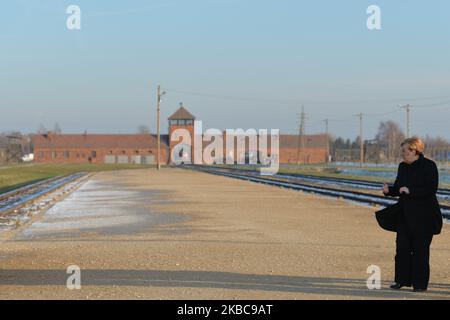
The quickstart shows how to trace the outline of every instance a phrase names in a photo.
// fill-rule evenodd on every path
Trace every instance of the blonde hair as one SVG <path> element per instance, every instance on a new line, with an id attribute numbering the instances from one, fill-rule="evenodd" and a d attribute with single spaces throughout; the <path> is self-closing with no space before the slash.
<path id="1" fill-rule="evenodd" d="M 408 145 L 410 150 L 415 151 L 417 155 L 423 154 L 425 148 L 425 144 L 424 143 L 420 138 L 416 137 L 412 137 L 404 140 L 401 144 L 401 146 L 406 145 Z"/>

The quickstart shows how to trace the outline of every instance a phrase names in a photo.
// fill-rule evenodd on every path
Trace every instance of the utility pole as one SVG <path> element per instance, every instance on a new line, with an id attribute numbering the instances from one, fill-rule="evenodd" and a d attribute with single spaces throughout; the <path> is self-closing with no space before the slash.
<path id="1" fill-rule="evenodd" d="M 161 93 L 161 89 L 160 85 L 158 85 L 157 92 L 157 170 L 160 170 L 161 168 L 160 157 L 160 111 L 161 97 L 166 93 L 164 92 Z"/>
<path id="2" fill-rule="evenodd" d="M 299 130 L 298 144 L 297 149 L 297 164 L 298 168 L 300 165 L 300 153 L 304 159 L 304 153 L 305 147 L 304 136 L 305 118 L 304 106 L 302 105 L 301 109 Z"/>
<path id="3" fill-rule="evenodd" d="M 364 151 L 363 134 L 363 113 L 359 113 L 358 116 L 360 120 L 360 168 L 364 167 L 363 166 L 364 160 Z"/>
<path id="4" fill-rule="evenodd" d="M 410 121 L 410 111 L 411 107 L 408 103 L 407 105 L 401 106 L 399 107 L 406 110 L 406 138 L 410 138 L 410 126 L 411 122 Z"/>
<path id="5" fill-rule="evenodd" d="M 329 141 L 329 126 L 328 128 L 329 119 L 324 119 L 326 120 L 322 120 L 325 122 L 326 130 L 326 151 L 327 149 L 326 156 L 326 165 L 328 165 L 329 161 L 330 150 Z"/>

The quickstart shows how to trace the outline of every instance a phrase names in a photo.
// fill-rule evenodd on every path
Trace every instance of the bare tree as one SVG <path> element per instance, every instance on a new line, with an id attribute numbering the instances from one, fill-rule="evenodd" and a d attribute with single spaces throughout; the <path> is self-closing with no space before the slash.
<path id="1" fill-rule="evenodd" d="M 393 121 L 389 120 L 388 121 L 380 123 L 377 135 L 376 134 L 376 139 L 378 143 L 382 145 L 386 148 L 386 152 L 388 161 L 394 161 L 400 157 L 400 151 L 399 147 L 401 143 L 405 138 L 405 135 L 398 124 Z"/>
<path id="2" fill-rule="evenodd" d="M 450 147 L 450 141 L 444 138 L 439 136 L 435 137 L 432 137 L 427 135 L 423 140 L 427 148 L 446 148 Z"/>
<path id="3" fill-rule="evenodd" d="M 149 134 L 150 132 L 149 127 L 145 125 L 142 125 L 138 126 L 137 132 L 140 134 Z"/>
<path id="4" fill-rule="evenodd" d="M 48 131 L 44 125 L 42 124 L 40 124 L 39 129 L 37 131 L 38 134 L 44 134 L 48 132 Z"/>

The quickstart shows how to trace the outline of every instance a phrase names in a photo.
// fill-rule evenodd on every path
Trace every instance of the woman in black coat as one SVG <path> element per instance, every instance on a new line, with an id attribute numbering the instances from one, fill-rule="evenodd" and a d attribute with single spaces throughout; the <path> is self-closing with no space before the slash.
<path id="1" fill-rule="evenodd" d="M 382 192 L 387 196 L 398 197 L 402 208 L 399 218 L 397 230 L 395 265 L 395 283 L 391 285 L 391 289 L 399 289 L 405 286 L 409 287 L 413 286 L 414 291 L 427 291 L 430 273 L 429 260 L 430 247 L 433 236 L 439 234 L 442 228 L 442 216 L 436 196 L 439 181 L 437 166 L 432 160 L 423 157 L 424 144 L 420 139 L 415 137 L 406 140 L 401 144 L 403 162 L 399 165 L 397 177 L 393 186 L 389 187 L 385 184 Z"/>

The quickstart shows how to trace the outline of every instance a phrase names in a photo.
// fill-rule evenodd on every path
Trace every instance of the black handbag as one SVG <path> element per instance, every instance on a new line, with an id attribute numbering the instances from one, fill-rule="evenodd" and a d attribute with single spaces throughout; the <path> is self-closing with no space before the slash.
<path id="1" fill-rule="evenodd" d="M 403 208 L 402 207 L 402 203 L 398 202 L 393 205 L 387 207 L 383 209 L 376 212 L 375 213 L 376 219 L 380 227 L 385 230 L 393 232 L 397 232 L 398 224 L 400 216 L 402 213 Z"/>

